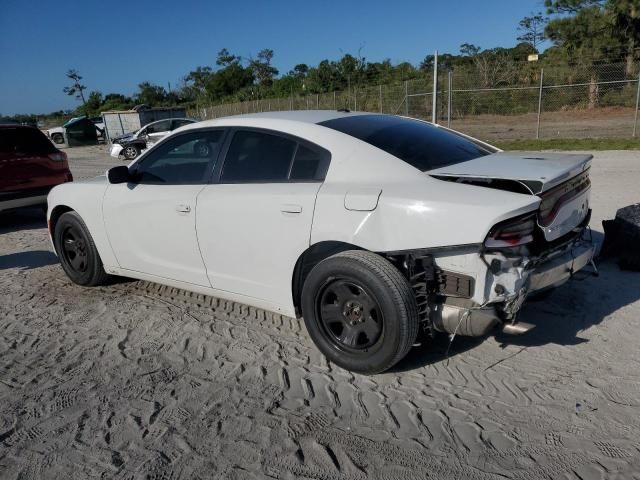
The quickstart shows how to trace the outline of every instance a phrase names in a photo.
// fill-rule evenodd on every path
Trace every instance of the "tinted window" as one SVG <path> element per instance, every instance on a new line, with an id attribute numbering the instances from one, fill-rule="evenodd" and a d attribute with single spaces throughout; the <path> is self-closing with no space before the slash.
<path id="1" fill-rule="evenodd" d="M 32 128 L 0 128 L 0 152 L 14 154 L 45 154 L 54 153 L 56 149 L 43 133 L 36 129 Z"/>
<path id="2" fill-rule="evenodd" d="M 300 144 L 296 152 L 294 161 L 289 178 L 292 180 L 323 180 L 326 173 L 327 163 L 326 155 L 316 150 L 313 150 L 301 144 Z"/>
<path id="3" fill-rule="evenodd" d="M 136 164 L 133 168 L 137 175 L 137 183 L 156 184 L 205 184 L 214 166 L 223 140 L 223 130 L 215 131 L 197 132 L 181 135 L 166 142 L 151 152 L 142 160 L 140 164 Z"/>
<path id="4" fill-rule="evenodd" d="M 146 129 L 145 133 L 148 134 L 160 132 L 165 132 L 170 130 L 171 126 L 171 121 L 169 120 L 165 120 L 163 121 L 159 121 L 154 123 L 147 126 Z"/>
<path id="5" fill-rule="evenodd" d="M 383 150 L 422 171 L 426 171 L 478 158 L 496 152 L 456 134 L 420 121 L 400 117 L 385 115 L 359 115 L 331 120 L 320 123 L 322 125 L 355 137 Z"/>
<path id="6" fill-rule="evenodd" d="M 297 143 L 291 140 L 278 136 L 259 132 L 247 131 L 237 131 L 234 136 L 226 156 L 221 177 L 221 182 L 270 182 L 287 181 L 292 160 Z"/>
<path id="7" fill-rule="evenodd" d="M 186 120 L 174 120 L 172 129 L 176 129 L 185 125 L 187 125 L 195 122 L 188 120 L 184 119 Z"/>

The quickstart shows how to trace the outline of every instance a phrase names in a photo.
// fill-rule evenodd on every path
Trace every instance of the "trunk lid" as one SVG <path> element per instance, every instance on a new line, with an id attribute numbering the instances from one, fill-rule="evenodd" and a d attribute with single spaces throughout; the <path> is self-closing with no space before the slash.
<path id="1" fill-rule="evenodd" d="M 589 154 L 574 154 L 531 152 L 500 152 L 456 164 L 428 171 L 429 176 L 461 179 L 461 181 L 477 179 L 482 180 L 502 180 L 515 181 L 524 185 L 534 194 L 540 194 L 553 188 L 588 169 L 591 163 L 593 156 Z"/>

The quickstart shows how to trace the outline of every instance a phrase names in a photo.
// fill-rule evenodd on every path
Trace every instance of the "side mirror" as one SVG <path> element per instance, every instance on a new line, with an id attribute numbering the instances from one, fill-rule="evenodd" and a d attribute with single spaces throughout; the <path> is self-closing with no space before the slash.
<path id="1" fill-rule="evenodd" d="M 130 181 L 132 176 L 131 175 L 128 166 L 117 166 L 110 168 L 107 172 L 107 177 L 110 184 L 117 184 L 126 183 Z"/>

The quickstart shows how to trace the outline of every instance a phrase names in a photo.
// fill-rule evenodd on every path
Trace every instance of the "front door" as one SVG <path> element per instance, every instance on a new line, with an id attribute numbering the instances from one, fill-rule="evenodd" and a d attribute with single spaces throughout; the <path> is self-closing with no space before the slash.
<path id="1" fill-rule="evenodd" d="M 111 245 L 121 268 L 164 278 L 205 286 L 210 286 L 198 245 L 195 227 L 196 198 L 209 180 L 224 138 L 224 130 L 201 130 L 192 132 L 186 132 L 168 140 L 151 151 L 130 167 L 135 181 L 131 183 L 109 185 L 103 203 L 104 221 Z"/>

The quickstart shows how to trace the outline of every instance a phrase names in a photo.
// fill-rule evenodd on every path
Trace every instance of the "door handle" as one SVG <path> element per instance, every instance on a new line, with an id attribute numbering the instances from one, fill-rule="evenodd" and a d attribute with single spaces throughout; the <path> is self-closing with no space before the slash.
<path id="1" fill-rule="evenodd" d="M 176 206 L 176 212 L 181 213 L 190 213 L 191 209 L 192 208 L 188 205 L 182 204 Z"/>
<path id="2" fill-rule="evenodd" d="M 282 213 L 295 213 L 297 214 L 302 213 L 302 207 L 301 205 L 293 204 L 285 204 L 281 205 L 280 209 Z"/>

